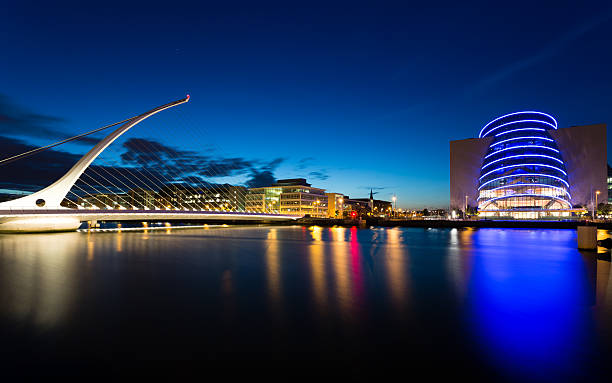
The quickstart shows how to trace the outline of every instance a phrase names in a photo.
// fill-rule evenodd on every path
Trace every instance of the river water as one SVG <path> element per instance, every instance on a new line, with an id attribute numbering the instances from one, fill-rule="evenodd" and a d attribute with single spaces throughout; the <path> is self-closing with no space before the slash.
<path id="1" fill-rule="evenodd" d="M 320 366 L 377 370 L 382 377 L 389 367 L 427 370 L 431 374 L 454 371 L 491 378 L 573 380 L 604 377 L 612 360 L 612 278 L 608 253 L 580 253 L 576 248 L 576 233 L 572 230 L 367 228 L 235 227 L 87 233 L 0 235 L 0 357 L 3 371 L 32 374 L 135 370 L 164 366 L 185 370 L 212 366 L 295 367 L 307 372 Z"/>

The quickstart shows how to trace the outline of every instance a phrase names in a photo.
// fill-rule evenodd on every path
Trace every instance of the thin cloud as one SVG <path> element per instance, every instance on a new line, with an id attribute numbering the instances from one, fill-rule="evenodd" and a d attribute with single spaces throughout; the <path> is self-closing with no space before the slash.
<path id="1" fill-rule="evenodd" d="M 77 162 L 81 156 L 57 150 L 48 150 L 39 153 L 34 156 L 3 165 L 0 169 L 0 188 L 33 191 L 39 190 L 57 180 Z M 0 151 L 5 158 L 33 149 L 34 147 L 14 138 L 4 137 L 0 137 Z"/>
<path id="2" fill-rule="evenodd" d="M 124 152 L 120 155 L 123 165 L 130 166 L 137 166 L 155 169 L 163 174 L 164 178 L 174 181 L 181 179 L 194 178 L 225 177 L 245 175 L 250 175 L 265 171 L 273 172 L 284 159 L 279 157 L 268 162 L 257 160 L 252 160 L 240 157 L 232 157 L 226 158 L 218 156 L 212 157 L 195 152 L 182 150 L 168 146 L 152 140 L 141 138 L 132 138 L 123 143 Z"/>
<path id="3" fill-rule="evenodd" d="M 249 178 L 245 184 L 248 188 L 262 187 L 269 186 L 275 182 L 277 182 L 272 172 L 268 170 L 258 171 L 254 170 Z"/>
<path id="4" fill-rule="evenodd" d="M 184 151 L 150 140 L 134 137 L 123 144 L 124 151 L 121 155 L 121 162 L 109 165 L 92 164 L 81 178 L 77 185 L 83 189 L 90 190 L 89 184 L 96 185 L 100 192 L 117 191 L 117 187 L 126 190 L 133 187 L 159 187 L 163 183 L 181 183 L 196 186 L 205 186 L 216 185 L 210 180 L 217 177 L 242 176 L 246 178 L 245 185 L 253 187 L 258 186 L 267 186 L 275 181 L 274 172 L 285 159 L 280 157 L 269 161 L 252 160 L 236 157 L 206 156 L 192 151 Z M 82 156 L 55 149 L 50 149 L 32 156 L 2 166 L 0 173 L 0 189 L 12 189 L 28 191 L 37 191 L 62 177 Z M 0 152 L 7 157 L 33 149 L 34 147 L 16 138 L 0 136 Z"/>
<path id="5" fill-rule="evenodd" d="M 301 159 L 300 159 L 297 164 L 296 167 L 297 170 L 302 170 L 309 166 L 311 162 L 315 160 L 315 158 L 313 157 L 306 157 Z"/>
<path id="6" fill-rule="evenodd" d="M 245 181 L 245 186 L 252 188 L 255 187 L 260 187 L 269 186 L 273 184 L 276 180 L 274 173 L 275 169 L 286 160 L 283 158 L 277 158 L 260 167 L 259 169 L 254 167 L 250 169 L 250 175 L 246 182 Z"/>
<path id="7" fill-rule="evenodd" d="M 326 180 L 330 177 L 329 176 L 325 170 L 320 170 L 322 171 L 313 171 L 309 173 L 309 177 L 310 176 L 315 179 L 320 180 Z"/>
<path id="8" fill-rule="evenodd" d="M 27 138 L 40 138 L 49 139 L 52 143 L 72 136 L 61 130 L 58 126 L 67 122 L 66 120 L 60 117 L 41 114 L 33 112 L 24 107 L 17 105 L 6 95 L 0 94 L 0 130 L 4 136 Z M 74 141 L 77 143 L 91 145 L 97 143 L 98 139 L 90 137 L 84 137 Z"/>

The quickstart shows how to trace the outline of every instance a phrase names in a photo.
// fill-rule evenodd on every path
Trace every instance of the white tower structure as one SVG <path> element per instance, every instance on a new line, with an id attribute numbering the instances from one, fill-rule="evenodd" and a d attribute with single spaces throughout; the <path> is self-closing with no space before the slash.
<path id="1" fill-rule="evenodd" d="M 120 136 L 131 128 L 147 118 L 157 113 L 175 106 L 188 102 L 190 98 L 188 94 L 184 99 L 172 102 L 158 107 L 135 117 L 129 120 L 103 139 L 97 144 L 86 154 L 61 178 L 49 186 L 35 193 L 13 200 L 0 203 L 0 210 L 15 209 L 67 209 L 60 205 L 62 201 L 66 196 L 75 183 L 91 163 L 96 159 L 98 155 Z"/>

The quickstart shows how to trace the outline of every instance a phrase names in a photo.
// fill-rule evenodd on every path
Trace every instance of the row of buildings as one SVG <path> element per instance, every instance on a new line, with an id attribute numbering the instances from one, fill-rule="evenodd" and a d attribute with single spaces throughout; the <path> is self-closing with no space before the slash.
<path id="1" fill-rule="evenodd" d="M 177 184 L 167 185 L 159 190 L 133 189 L 125 193 L 99 193 L 82 196 L 76 201 L 65 201 L 64 206 L 77 208 L 122 209 L 204 210 L 215 211 L 238 211 L 272 213 L 319 218 L 355 218 L 367 215 L 389 215 L 393 212 L 391 202 L 374 199 L 372 191 L 369 198 L 352 199 L 348 196 L 338 193 L 329 193 L 324 189 L 313 187 L 303 178 L 279 180 L 271 186 L 251 188 L 226 184 L 206 187 L 195 187 Z"/>
<path id="2" fill-rule="evenodd" d="M 160 190 L 152 190 L 141 188 L 135 188 L 123 193 L 101 193 L 87 194 L 80 197 L 75 201 L 64 200 L 63 206 L 76 208 L 123 209 L 129 209 L 198 210 L 211 210 L 244 211 L 244 196 L 247 192 L 247 188 L 239 186 L 227 185 L 217 185 L 206 187 L 194 187 L 178 184 L 164 185 Z"/>
<path id="3" fill-rule="evenodd" d="M 352 199 L 348 196 L 339 193 L 327 192 L 323 189 L 313 187 L 302 178 L 278 180 L 275 184 L 269 186 L 249 189 L 246 198 L 246 211 L 274 211 L 281 214 L 301 216 L 308 216 L 318 218 L 356 218 L 367 214 L 384 215 L 389 215 L 393 212 L 391 202 L 374 199 L 371 191 L 370 198 L 362 198 Z"/>

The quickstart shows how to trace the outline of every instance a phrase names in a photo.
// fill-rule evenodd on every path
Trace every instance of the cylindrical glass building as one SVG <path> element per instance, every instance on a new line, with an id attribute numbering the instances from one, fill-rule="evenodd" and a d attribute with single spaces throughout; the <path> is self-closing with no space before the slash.
<path id="1" fill-rule="evenodd" d="M 549 131 L 557 128 L 557 121 L 548 114 L 532 111 L 525 111 L 502 116 L 486 124 L 480 132 L 479 137 L 492 137 L 493 139 L 484 157 L 479 180 L 479 192 L 478 205 L 479 215 L 485 217 L 539 218 L 546 216 L 562 216 L 571 214 L 566 210 L 571 209 L 569 184 L 563 157 Z"/>

